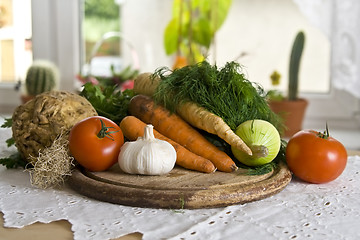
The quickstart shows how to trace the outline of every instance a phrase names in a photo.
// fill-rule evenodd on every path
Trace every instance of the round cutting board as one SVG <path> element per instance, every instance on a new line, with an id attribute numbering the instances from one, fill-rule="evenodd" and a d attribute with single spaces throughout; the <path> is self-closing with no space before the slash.
<path id="1" fill-rule="evenodd" d="M 83 195 L 99 200 L 117 204 L 138 207 L 178 209 L 193 209 L 219 207 L 223 207 L 236 204 L 240 204 L 262 199 L 273 195 L 281 191 L 291 180 L 291 174 L 286 165 L 281 162 L 276 169 L 269 173 L 263 175 L 251 176 L 247 175 L 245 169 L 240 169 L 232 173 L 216 172 L 208 174 L 184 169 L 180 167 L 175 167 L 169 174 L 159 176 L 130 175 L 121 171 L 117 164 L 108 170 L 103 172 L 90 172 L 85 170 L 77 169 L 74 171 L 68 182 L 73 189 Z"/>

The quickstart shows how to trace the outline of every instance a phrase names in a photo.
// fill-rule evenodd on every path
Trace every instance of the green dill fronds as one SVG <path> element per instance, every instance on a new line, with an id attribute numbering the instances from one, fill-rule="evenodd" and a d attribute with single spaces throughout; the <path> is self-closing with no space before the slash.
<path id="1" fill-rule="evenodd" d="M 235 62 L 228 62 L 223 68 L 219 68 L 215 65 L 211 65 L 206 61 L 193 65 L 189 65 L 172 71 L 167 68 L 160 68 L 154 74 L 159 76 L 161 79 L 160 83 L 154 95 L 155 102 L 162 104 L 171 111 L 175 112 L 176 106 L 188 101 L 194 102 L 223 119 L 230 127 L 233 130 L 244 121 L 255 119 L 260 119 L 268 121 L 281 131 L 283 126 L 282 122 L 278 115 L 271 111 L 265 97 L 265 91 L 257 84 L 249 81 L 241 71 L 241 66 Z"/>
<path id="2" fill-rule="evenodd" d="M 258 167 L 253 168 L 249 168 L 246 173 L 246 175 L 254 176 L 255 175 L 263 175 L 271 172 L 276 168 L 277 164 L 273 162 L 271 162 Z"/>

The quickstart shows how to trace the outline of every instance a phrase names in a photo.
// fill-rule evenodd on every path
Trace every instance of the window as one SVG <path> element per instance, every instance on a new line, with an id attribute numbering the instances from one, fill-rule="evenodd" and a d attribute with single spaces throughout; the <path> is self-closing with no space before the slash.
<path id="1" fill-rule="evenodd" d="M 287 76 L 287 60 L 293 39 L 297 31 L 301 28 L 305 29 L 309 47 L 322 49 L 318 56 L 313 56 L 314 52 L 305 52 L 302 64 L 301 77 L 309 81 L 308 85 L 301 86 L 302 94 L 311 101 L 306 116 L 305 127 L 323 128 L 326 120 L 334 127 L 358 128 L 359 122 L 358 114 L 359 108 L 359 101 L 345 91 L 334 89 L 330 83 L 330 79 L 334 77 L 332 66 L 334 59 L 333 54 L 340 51 L 340 46 L 334 43 L 333 38 L 328 39 L 315 27 L 308 23 L 305 17 L 300 14 L 292 0 L 282 0 L 276 1 L 276 10 L 267 11 L 273 1 L 259 0 L 236 0 L 227 21 L 219 33 L 217 40 L 216 57 L 219 64 L 225 61 L 235 59 L 244 52 L 239 62 L 245 65 L 248 76 L 251 81 L 264 81 L 263 85 L 269 84 L 269 74 L 276 69 L 280 71 L 285 82 Z M 32 0 L 32 43 L 34 59 L 43 58 L 51 60 L 57 64 L 61 72 L 61 89 L 75 91 L 76 75 L 82 70 L 82 64 L 86 62 L 86 57 L 82 54 L 80 41 L 81 33 L 81 7 L 84 1 L 78 0 L 56 0 L 50 1 Z M 133 46 L 139 57 L 139 64 L 141 71 L 153 71 L 160 66 L 171 66 L 172 56 L 166 56 L 163 47 L 163 31 L 171 15 L 172 0 L 123 0 L 120 5 L 120 29 L 122 34 Z M 16 106 L 16 95 L 0 88 L 0 105 L 14 100 L 10 106 Z M 334 23 L 329 31 L 336 37 L 340 28 L 339 22 L 344 21 L 334 14 Z M 131 59 L 131 51 L 123 47 L 123 41 L 120 46 L 122 59 Z M 295 25 L 289 20 L 294 14 L 302 21 L 296 20 L 296 27 L 287 29 L 288 25 Z M 321 79 L 321 83 L 315 90 L 308 87 L 313 84 Z M 249 15 L 254 16 L 250 21 L 243 12 L 244 7 Z M 270 20 L 272 13 L 279 17 L 277 20 Z M 277 42 L 272 39 L 278 38 L 280 47 L 273 46 Z M 263 57 L 264 52 L 269 52 L 270 57 Z M 283 10 L 290 7 L 294 13 Z M 349 10 L 357 13 L 357 7 Z M 261 28 L 264 23 L 268 24 L 266 28 Z M 316 65 L 312 64 L 315 60 L 319 61 Z M 316 77 L 309 76 L 310 71 Z M 314 67 L 319 71 L 314 74 Z"/>
<path id="2" fill-rule="evenodd" d="M 285 0 L 270 1 L 258 0 L 251 1 L 233 1 L 227 20 L 220 31 L 216 40 L 216 61 L 220 64 L 232 59 L 237 59 L 244 67 L 250 81 L 258 82 L 266 89 L 274 88 L 271 85 L 270 76 L 275 69 L 282 75 L 280 85 L 277 89 L 283 91 L 286 95 L 288 79 L 288 71 L 290 55 L 293 42 L 298 31 L 303 31 L 305 34 L 305 44 L 300 66 L 299 85 L 300 91 L 304 93 L 328 93 L 330 89 L 330 52 L 331 48 L 329 39 L 318 29 L 311 25 L 293 1 Z"/>
<path id="3" fill-rule="evenodd" d="M 24 80 L 28 68 L 32 62 L 32 46 L 31 41 L 32 37 L 31 16 L 31 0 L 4 0 L 0 2 L 0 105 L 5 105 L 4 102 L 7 101 L 17 102 L 18 100 L 14 95 L 13 91 L 18 81 Z"/>
<path id="4" fill-rule="evenodd" d="M 101 6 L 97 0 L 84 0 L 81 13 L 82 17 L 82 33 L 81 37 L 82 51 L 81 58 L 82 56 L 82 74 L 86 75 L 91 74 L 97 76 L 107 76 L 111 75 L 111 71 L 110 66 L 113 65 L 118 72 L 121 64 L 121 57 L 120 46 L 121 39 L 119 34 L 120 30 L 120 18 L 119 14 L 120 10 L 119 5 L 113 0 L 102 1 Z"/>
<path id="5" fill-rule="evenodd" d="M 1 54 L 0 63 L 0 83 L 13 83 L 24 78 L 26 71 L 32 60 L 31 37 L 32 32 L 31 27 L 31 11 L 30 0 L 21 1 L 5 0 L 0 3 L 0 56 Z"/>

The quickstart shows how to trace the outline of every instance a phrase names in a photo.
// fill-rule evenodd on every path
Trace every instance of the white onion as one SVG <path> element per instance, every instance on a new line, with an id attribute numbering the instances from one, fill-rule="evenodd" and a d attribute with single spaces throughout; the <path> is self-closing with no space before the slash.
<path id="1" fill-rule="evenodd" d="M 238 126 L 235 132 L 249 147 L 253 151 L 253 155 L 251 156 L 238 149 L 232 146 L 231 149 L 235 157 L 242 163 L 249 166 L 259 166 L 271 162 L 277 155 L 280 149 L 281 144 L 281 140 L 280 135 L 276 128 L 269 122 L 262 120 L 257 119 L 253 120 L 249 120 L 244 122 Z"/>

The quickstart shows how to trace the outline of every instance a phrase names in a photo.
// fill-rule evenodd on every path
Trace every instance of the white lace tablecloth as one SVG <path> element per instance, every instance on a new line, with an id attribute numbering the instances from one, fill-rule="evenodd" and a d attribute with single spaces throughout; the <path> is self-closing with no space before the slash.
<path id="1" fill-rule="evenodd" d="M 327 239 L 342 240 L 360 239 L 360 186 L 359 182 L 360 156 L 355 156 L 348 159 L 348 164 L 343 174 L 337 179 L 330 183 L 318 185 L 304 183 L 294 179 L 283 191 L 276 195 L 263 200 L 224 208 L 180 211 L 139 208 L 130 207 L 106 203 L 84 197 L 65 186 L 61 189 L 40 190 L 31 186 L 28 171 L 0 168 L 0 210 L 4 215 L 4 226 L 20 228 L 36 222 L 47 223 L 58 220 L 67 220 L 71 223 L 74 234 L 74 239 L 103 240 L 119 237 L 134 232 L 143 232 L 143 239 L 262 239 Z M 12 135 L 10 129 L 0 129 L 0 157 L 6 157 L 16 149 L 6 147 L 4 141 Z"/>

